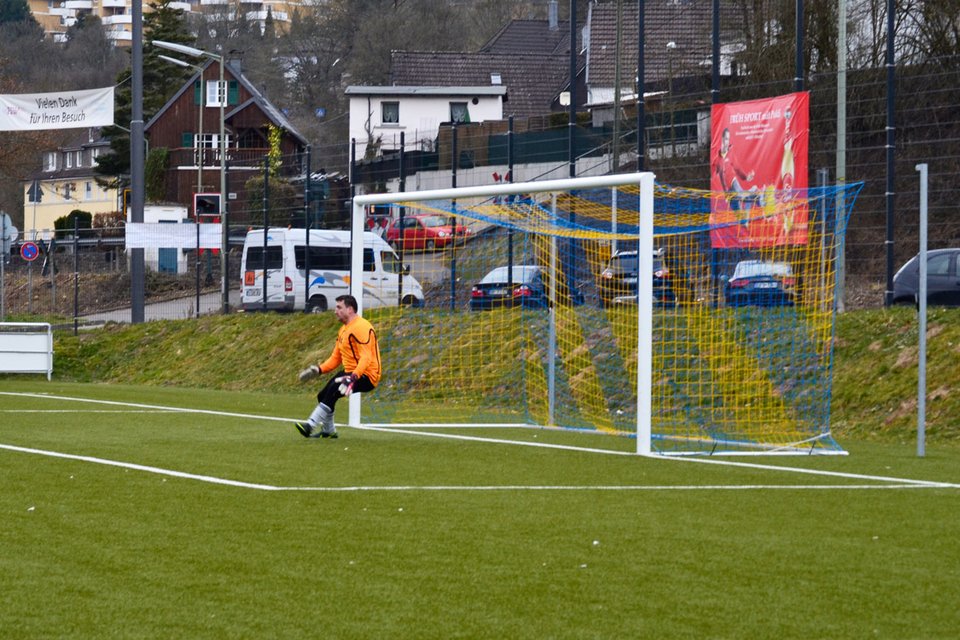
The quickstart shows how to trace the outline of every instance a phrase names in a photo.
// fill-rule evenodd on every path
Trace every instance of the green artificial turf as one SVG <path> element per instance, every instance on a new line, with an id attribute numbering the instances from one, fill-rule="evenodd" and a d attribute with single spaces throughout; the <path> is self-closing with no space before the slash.
<path id="1" fill-rule="evenodd" d="M 952 638 L 960 624 L 960 517 L 960 450 L 948 443 L 917 459 L 912 445 L 847 439 L 848 457 L 726 458 L 752 467 L 609 454 L 593 450 L 630 451 L 630 439 L 548 431 L 486 429 L 447 433 L 571 447 L 563 449 L 342 428 L 339 440 L 304 440 L 284 418 L 300 418 L 313 402 L 305 394 L 239 392 L 162 387 L 48 382 L 36 377 L 0 378 L 0 510 L 5 525 L 0 529 L 0 625 L 5 637 L 60 638 Z M 792 468 L 946 483 L 953 487 L 879 488 L 903 484 L 894 480 L 796 473 Z M 209 411 L 204 413 L 60 400 L 50 395 Z"/>

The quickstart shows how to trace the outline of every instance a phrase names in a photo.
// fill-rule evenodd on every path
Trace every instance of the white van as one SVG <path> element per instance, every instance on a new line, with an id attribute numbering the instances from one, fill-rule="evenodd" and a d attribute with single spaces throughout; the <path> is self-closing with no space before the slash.
<path id="1" fill-rule="evenodd" d="M 350 232 L 337 230 L 311 230 L 309 240 L 310 285 L 308 294 L 304 277 L 307 249 L 305 229 L 271 228 L 267 232 L 266 309 L 290 311 L 307 309 L 312 312 L 320 312 L 334 308 L 336 296 L 348 294 L 351 257 Z M 420 283 L 409 274 L 409 267 L 401 264 L 395 252 L 380 236 L 365 231 L 363 266 L 363 307 L 367 309 L 382 306 L 397 306 L 402 298 L 403 305 L 419 306 L 423 304 L 424 295 Z M 245 239 L 241 264 L 241 308 L 247 312 L 264 309 L 264 230 L 251 230 Z"/>

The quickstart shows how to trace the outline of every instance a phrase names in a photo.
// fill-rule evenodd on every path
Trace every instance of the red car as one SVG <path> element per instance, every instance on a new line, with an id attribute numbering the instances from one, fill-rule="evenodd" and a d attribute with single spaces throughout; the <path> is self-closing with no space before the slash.
<path id="1" fill-rule="evenodd" d="M 388 227 L 386 233 L 386 240 L 396 248 L 406 250 L 431 250 L 444 248 L 454 242 L 454 230 L 451 224 L 451 217 L 437 214 L 415 214 L 404 216 L 401 229 L 401 222 L 399 218 L 395 219 Z M 456 240 L 462 243 L 471 233 L 469 229 L 459 223 L 456 227 Z"/>

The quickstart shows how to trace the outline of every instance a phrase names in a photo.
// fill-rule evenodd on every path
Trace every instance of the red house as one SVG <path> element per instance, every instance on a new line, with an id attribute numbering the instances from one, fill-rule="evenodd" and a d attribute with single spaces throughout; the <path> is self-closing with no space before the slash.
<path id="1" fill-rule="evenodd" d="M 220 153 L 220 103 L 224 100 L 224 129 L 227 151 L 226 156 L 228 205 L 232 214 L 239 207 L 246 207 L 245 185 L 250 178 L 263 174 L 263 161 L 270 148 L 269 135 L 271 126 L 280 130 L 281 175 L 294 175 L 303 173 L 302 161 L 308 142 L 294 127 L 282 112 L 272 104 L 243 74 L 239 62 L 228 60 L 224 66 L 224 87 L 219 84 L 219 62 L 210 59 L 160 110 L 144 127 L 149 149 L 168 149 L 168 169 L 165 184 L 165 200 L 187 206 L 193 216 L 193 194 L 198 193 L 219 193 L 221 164 Z"/>

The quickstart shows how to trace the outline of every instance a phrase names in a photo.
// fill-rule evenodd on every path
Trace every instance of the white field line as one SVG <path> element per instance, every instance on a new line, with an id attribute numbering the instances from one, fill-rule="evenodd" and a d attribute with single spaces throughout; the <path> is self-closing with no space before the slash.
<path id="1" fill-rule="evenodd" d="M 51 409 L 47 410 L 35 409 L 0 409 L 0 414 L 4 414 L 8 413 L 13 414 L 61 414 L 72 413 L 77 414 L 81 413 L 86 414 L 150 414 L 173 413 L 169 410 L 137 410 L 133 411 L 127 410 L 108 410 L 86 409 Z"/>
<path id="2" fill-rule="evenodd" d="M 279 486 L 239 481 L 160 468 L 156 467 L 94 457 L 68 454 L 31 448 L 0 444 L 0 449 L 31 454 L 111 466 L 176 478 L 241 488 L 268 491 L 309 492 L 381 492 L 416 491 L 431 492 L 454 491 L 477 492 L 516 491 L 595 491 L 612 492 L 635 491 L 694 491 L 793 490 L 865 490 L 916 489 L 931 488 L 938 485 L 915 484 L 827 485 L 605 485 L 494 485 L 468 486 L 447 485 L 423 486 L 404 485 L 388 486 L 340 486 L 322 487 L 300 486 Z M 955 485 L 941 485 L 949 489 Z"/>
<path id="3" fill-rule="evenodd" d="M 655 460 L 712 464 L 888 483 L 883 485 L 711 485 L 680 487 L 664 486 L 660 490 L 675 489 L 690 490 L 703 488 L 728 489 L 775 489 L 807 488 L 811 489 L 830 488 L 839 489 L 898 488 L 960 488 L 960 484 L 863 474 L 859 474 L 703 458 L 650 455 L 644 457 Z M 225 485 L 268 490 L 331 491 L 390 490 L 464 490 L 529 489 L 574 490 L 587 489 L 610 490 L 646 490 L 657 487 L 639 486 L 599 486 L 425 487 L 281 487 L 243 482 L 186 473 L 117 461 L 38 450 L 0 444 L 0 449 L 5 449 L 93 462 Z M 429 432 L 396 428 L 361 426 L 359 430 L 374 431 L 498 444 L 567 450 L 571 451 L 612 455 L 637 456 L 635 452 L 629 452 L 544 443 Z M 296 419 L 280 417 L 144 404 L 32 393 L 0 392 L 4 395 L 131 407 L 145 409 L 291 423 Z"/>

